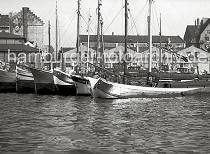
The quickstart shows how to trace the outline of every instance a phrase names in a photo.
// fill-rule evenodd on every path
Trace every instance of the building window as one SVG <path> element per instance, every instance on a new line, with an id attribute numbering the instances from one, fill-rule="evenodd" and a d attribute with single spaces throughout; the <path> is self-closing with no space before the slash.
<path id="1" fill-rule="evenodd" d="M 209 37 L 207 36 L 205 36 L 205 40 L 208 41 L 209 41 Z"/>
<path id="2" fill-rule="evenodd" d="M 6 44 L 6 40 L 2 39 L 0 39 L 0 44 Z"/>
<path id="3" fill-rule="evenodd" d="M 9 40 L 7 40 L 7 44 L 14 44 L 15 42 L 15 40 L 11 39 Z"/>
<path id="4" fill-rule="evenodd" d="M 210 34 L 210 30 L 207 30 L 207 34 Z"/>
<path id="5" fill-rule="evenodd" d="M 195 58 L 197 62 L 199 57 L 200 52 L 195 52 Z"/>

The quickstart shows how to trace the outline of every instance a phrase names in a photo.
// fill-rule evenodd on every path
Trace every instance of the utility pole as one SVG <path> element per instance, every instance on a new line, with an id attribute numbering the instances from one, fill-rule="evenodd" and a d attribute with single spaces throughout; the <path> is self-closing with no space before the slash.
<path id="1" fill-rule="evenodd" d="M 79 68 L 81 64 L 81 52 L 79 48 L 80 48 L 80 17 L 81 15 L 80 8 L 81 10 L 80 5 L 81 5 L 80 2 L 82 0 L 78 0 L 78 4 L 77 17 L 77 41 L 76 45 L 77 51 L 77 66 L 76 73 L 79 73 L 80 68 Z"/>

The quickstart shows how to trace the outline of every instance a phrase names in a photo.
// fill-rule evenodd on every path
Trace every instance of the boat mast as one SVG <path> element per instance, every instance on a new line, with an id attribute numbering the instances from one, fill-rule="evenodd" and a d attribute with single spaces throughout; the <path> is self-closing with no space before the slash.
<path id="1" fill-rule="evenodd" d="M 89 13 L 88 22 L 88 30 L 87 28 L 88 36 L 88 40 L 87 49 L 88 47 L 87 52 L 88 56 L 86 57 L 88 57 L 87 61 L 90 62 L 90 57 L 91 59 L 90 54 L 90 29 L 89 31 L 90 28 L 91 16 Z M 86 66 L 87 66 L 87 69 L 89 69 L 89 67 L 88 62 Z M 86 72 L 88 71 L 90 70 L 86 70 Z"/>
<path id="2" fill-rule="evenodd" d="M 51 50 L 51 28 L 50 21 L 48 21 L 48 42 L 49 40 L 48 45 L 48 51 L 49 55 L 51 52 L 50 48 Z M 50 69 L 54 68 L 53 67 L 52 64 L 52 61 L 49 65 Z"/>
<path id="3" fill-rule="evenodd" d="M 80 5 L 80 1 L 82 0 L 78 0 L 78 5 L 77 16 L 78 14 L 77 19 L 77 41 L 76 45 L 77 53 L 77 66 L 76 73 L 79 73 L 79 68 L 80 70 L 79 66 L 81 61 L 80 57 L 81 59 L 81 54 L 80 56 L 81 52 L 79 51 L 80 43 L 80 15 L 81 17 L 80 8 L 81 10 Z"/>
<path id="4" fill-rule="evenodd" d="M 128 4 L 127 0 L 125 0 L 125 39 L 124 37 L 125 41 L 125 44 L 124 49 L 125 47 L 124 52 L 123 67 L 124 74 L 123 79 L 123 84 L 125 84 L 125 77 L 127 65 L 125 59 L 126 57 L 125 56 L 127 52 L 127 34 L 128 20 L 127 21 L 128 17 L 128 11 L 127 13 L 128 9 L 127 8 Z"/>
<path id="5" fill-rule="evenodd" d="M 57 7 L 57 0 L 56 1 L 56 56 L 55 54 L 56 58 L 55 57 L 56 60 L 57 62 L 58 54 L 58 20 Z"/>
<path id="6" fill-rule="evenodd" d="M 101 27 L 101 57 L 102 55 L 101 59 L 102 57 L 101 61 L 101 65 L 104 65 L 104 53 L 103 55 L 104 51 L 104 43 L 103 30 L 103 21 L 102 17 L 100 21 Z"/>
<path id="7" fill-rule="evenodd" d="M 153 0 L 149 0 L 149 15 L 148 19 L 149 29 L 148 28 L 149 32 L 149 75 L 152 71 L 152 4 Z"/>
<path id="8" fill-rule="evenodd" d="M 159 70 L 161 70 L 162 60 L 162 27 L 161 23 L 162 25 L 161 20 L 161 13 L 160 16 L 160 29 L 159 36 L 160 42 L 159 55 Z"/>
<path id="9" fill-rule="evenodd" d="M 96 57 L 96 61 L 95 61 L 97 66 L 98 62 L 98 56 L 100 48 L 100 24 L 101 14 L 101 10 L 102 0 L 98 0 L 98 4 L 97 11 L 98 19 L 97 23 L 98 21 L 97 26 L 97 42 Z"/>

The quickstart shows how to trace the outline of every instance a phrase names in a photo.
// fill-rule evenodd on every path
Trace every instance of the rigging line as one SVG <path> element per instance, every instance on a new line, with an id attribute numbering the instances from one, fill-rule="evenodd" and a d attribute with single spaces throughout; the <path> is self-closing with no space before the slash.
<path id="1" fill-rule="evenodd" d="M 113 23 L 120 13 L 124 7 L 124 5 L 117 13 L 114 17 L 109 25 L 105 28 L 104 33 L 107 32 L 108 29 Z"/>
<path id="2" fill-rule="evenodd" d="M 138 17 L 138 15 L 139 17 L 141 13 L 146 9 L 148 2 L 147 0 L 145 4 L 143 7 L 139 12 L 135 18 L 135 21 Z"/>
<path id="3" fill-rule="evenodd" d="M 82 15 L 81 16 L 84 21 L 86 25 L 87 27 L 88 25 L 88 23 Z M 93 29 L 90 27 L 90 30 L 94 33 Z"/>
<path id="4" fill-rule="evenodd" d="M 146 2 L 144 6 L 140 11 L 138 14 L 135 19 L 133 19 L 133 20 L 137 19 L 138 17 L 145 9 L 148 3 L 148 0 Z M 121 43 L 125 41 L 125 38 L 123 38 L 120 42 Z M 130 32 L 131 29 L 130 28 L 128 32 Z M 124 8 L 124 6 L 123 7 Z M 132 18 L 133 18 L 133 17 Z M 138 32 L 137 32 L 138 33 Z"/>
<path id="5" fill-rule="evenodd" d="M 131 19 L 133 23 L 133 24 L 130 29 L 129 32 L 130 32 L 131 28 L 132 30 L 134 26 L 137 34 L 138 35 L 139 34 L 136 23 L 135 22 L 130 10 L 129 11 L 129 12 Z"/>
<path id="6" fill-rule="evenodd" d="M 87 22 L 89 20 L 88 18 L 89 18 L 89 16 L 90 14 L 89 13 L 88 14 L 87 13 L 83 13 L 87 15 L 87 17 L 86 16 L 85 17 L 81 14 L 81 16 L 86 24 L 86 26 L 88 22 Z M 91 20 L 89 24 L 89 26 L 93 24 L 94 20 Z M 93 30 L 91 30 L 93 32 Z M 88 18 L 87 18 L 88 17 Z"/>
<path id="7" fill-rule="evenodd" d="M 152 16 L 153 16 L 152 20 L 153 18 L 152 22 L 153 22 L 152 26 L 153 30 L 153 34 L 155 34 L 157 32 L 156 28 L 155 24 L 156 26 L 154 18 L 155 16 L 154 9 L 152 9 Z"/>
<path id="8" fill-rule="evenodd" d="M 69 26 L 72 24 L 70 23 L 75 23 L 71 21 L 74 21 L 75 19 L 76 14 L 77 16 L 77 12 L 76 10 L 70 19 L 68 23 L 66 22 L 68 24 L 65 24 L 64 29 L 63 33 L 62 31 L 62 36 L 64 36 L 68 33 L 66 33 L 66 29 L 70 29 L 68 28 L 72 26 Z"/>
<path id="9" fill-rule="evenodd" d="M 63 34 L 66 34 L 66 28 L 67 30 L 70 26 L 72 22 L 73 24 L 72 20 L 73 22 L 75 20 L 75 16 L 78 14 L 75 12 L 72 17 L 70 21 L 66 24 L 65 24 L 64 28 L 65 27 L 63 32 L 62 35 L 63 37 Z"/>
<path id="10" fill-rule="evenodd" d="M 156 16 L 155 16 L 157 21 L 158 27 L 160 30 L 160 25 L 157 11 L 156 2 L 154 5 L 154 12 Z"/>

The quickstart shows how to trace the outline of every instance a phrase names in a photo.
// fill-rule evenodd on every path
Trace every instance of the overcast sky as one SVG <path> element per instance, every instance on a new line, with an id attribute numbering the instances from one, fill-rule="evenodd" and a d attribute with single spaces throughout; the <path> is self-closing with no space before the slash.
<path id="1" fill-rule="evenodd" d="M 162 35 L 179 35 L 183 38 L 186 26 L 190 24 L 193 25 L 196 18 L 210 17 L 210 0 L 155 0 L 153 4 L 153 33 L 154 35 L 159 33 L 159 20 L 160 12 L 162 15 Z M 56 0 L 0 0 L 0 14 L 7 14 L 12 11 L 16 12 L 20 11 L 22 7 L 28 7 L 45 22 L 45 28 L 44 32 L 45 36 L 45 42 L 47 45 L 47 23 L 49 19 L 52 25 L 52 30 L 51 34 L 52 38 L 52 43 L 54 43 L 55 37 L 55 8 Z M 77 7 L 77 0 L 58 0 L 58 12 L 60 36 L 60 46 L 75 46 L 76 35 Z M 102 0 L 102 14 L 104 22 L 104 34 L 110 34 L 113 32 L 116 34 L 122 35 L 124 31 L 123 17 L 124 15 L 123 8 L 124 0 Z M 148 4 L 148 0 L 128 0 L 129 4 L 130 11 L 129 24 L 129 34 L 136 35 L 136 34 L 145 35 L 147 34 L 147 26 Z M 91 26 L 90 34 L 96 34 L 96 20 L 97 22 L 96 14 L 97 0 L 81 0 L 82 17 L 81 22 L 81 34 L 87 34 L 87 28 L 88 14 L 91 14 Z"/>

